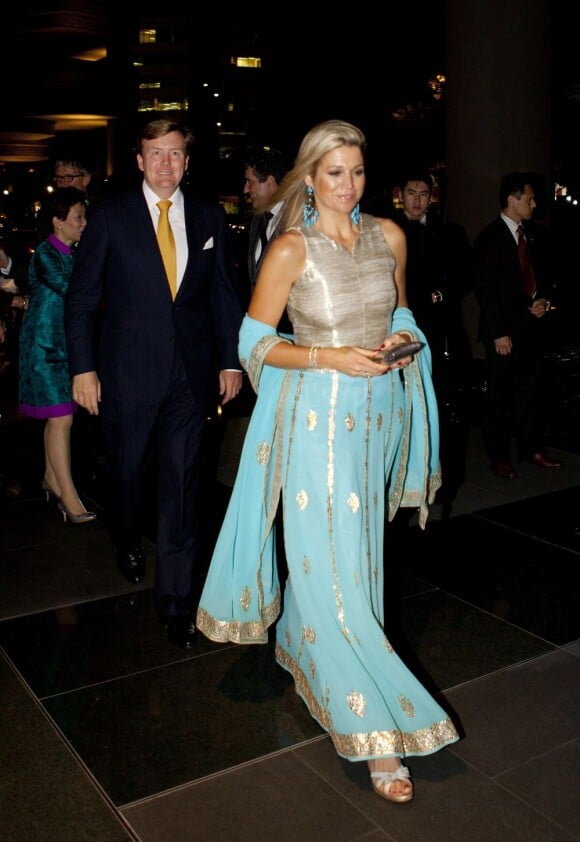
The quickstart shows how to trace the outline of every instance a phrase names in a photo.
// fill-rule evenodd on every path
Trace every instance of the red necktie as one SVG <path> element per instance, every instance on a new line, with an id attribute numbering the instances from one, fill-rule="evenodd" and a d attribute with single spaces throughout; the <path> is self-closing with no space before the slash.
<path id="1" fill-rule="evenodd" d="M 517 228 L 518 242 L 518 257 L 520 265 L 522 284 L 526 295 L 531 297 L 536 290 L 536 284 L 534 272 L 529 256 L 528 247 L 522 224 L 520 223 Z"/>

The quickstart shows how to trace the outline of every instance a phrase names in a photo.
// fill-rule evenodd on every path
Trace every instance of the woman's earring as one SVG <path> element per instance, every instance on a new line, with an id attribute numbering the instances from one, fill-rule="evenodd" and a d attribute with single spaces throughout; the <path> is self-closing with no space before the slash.
<path id="1" fill-rule="evenodd" d="M 360 220 L 360 206 L 357 202 L 357 204 L 353 209 L 350 214 L 351 218 L 355 225 L 359 225 L 358 224 Z"/>
<path id="2" fill-rule="evenodd" d="M 315 207 L 313 189 L 310 185 L 307 188 L 307 199 L 303 207 L 303 220 L 306 227 L 311 227 L 316 221 L 318 217 L 318 212 Z"/>

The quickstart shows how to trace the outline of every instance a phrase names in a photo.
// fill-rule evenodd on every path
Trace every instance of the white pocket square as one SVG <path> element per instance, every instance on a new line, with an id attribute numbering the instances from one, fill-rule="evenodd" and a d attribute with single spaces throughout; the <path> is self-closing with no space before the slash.
<path id="1" fill-rule="evenodd" d="M 213 248 L 214 244 L 213 236 L 212 238 L 211 236 L 206 242 L 203 247 L 203 250 L 205 250 Z"/>

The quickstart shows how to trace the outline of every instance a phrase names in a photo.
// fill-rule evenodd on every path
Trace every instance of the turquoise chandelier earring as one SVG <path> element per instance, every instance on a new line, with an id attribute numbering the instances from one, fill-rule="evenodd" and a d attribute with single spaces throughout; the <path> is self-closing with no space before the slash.
<path id="1" fill-rule="evenodd" d="M 360 204 L 359 206 L 358 202 L 351 212 L 350 216 L 355 225 L 359 225 L 358 224 L 360 220 Z"/>
<path id="2" fill-rule="evenodd" d="M 311 227 L 316 221 L 318 217 L 318 212 L 315 207 L 313 189 L 310 185 L 307 188 L 307 198 L 303 208 L 303 219 L 304 223 L 307 228 Z"/>

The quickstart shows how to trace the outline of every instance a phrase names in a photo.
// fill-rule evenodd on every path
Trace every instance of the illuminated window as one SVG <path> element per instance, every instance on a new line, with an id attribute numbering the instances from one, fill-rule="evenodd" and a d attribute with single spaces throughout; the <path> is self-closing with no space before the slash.
<path id="1" fill-rule="evenodd" d="M 145 44 L 150 43 L 156 43 L 157 39 L 157 33 L 156 29 L 143 29 L 139 31 L 139 43 Z"/>
<path id="2" fill-rule="evenodd" d="M 158 89 L 162 86 L 160 82 L 142 82 L 140 83 L 139 84 L 139 89 L 143 90 L 154 89 Z"/>
<path id="3" fill-rule="evenodd" d="M 188 100 L 186 99 L 179 101 L 170 101 L 154 98 L 152 99 L 144 99 L 140 101 L 138 108 L 139 112 L 150 112 L 179 111 L 188 111 Z"/>
<path id="4" fill-rule="evenodd" d="M 255 68 L 261 68 L 261 57 L 231 57 L 231 63 L 238 67 Z"/>

